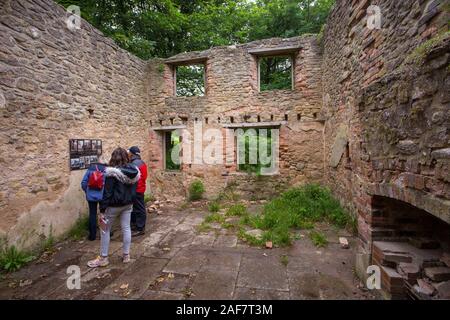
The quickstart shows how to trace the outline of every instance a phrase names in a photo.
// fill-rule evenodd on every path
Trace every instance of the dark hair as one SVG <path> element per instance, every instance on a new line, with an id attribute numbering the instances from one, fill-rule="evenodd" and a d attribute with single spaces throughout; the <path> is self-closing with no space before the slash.
<path id="1" fill-rule="evenodd" d="M 118 166 L 122 166 L 128 163 L 129 161 L 127 152 L 125 149 L 118 147 L 120 148 L 116 148 L 112 153 L 111 158 L 109 162 L 109 166 L 118 167 Z"/>

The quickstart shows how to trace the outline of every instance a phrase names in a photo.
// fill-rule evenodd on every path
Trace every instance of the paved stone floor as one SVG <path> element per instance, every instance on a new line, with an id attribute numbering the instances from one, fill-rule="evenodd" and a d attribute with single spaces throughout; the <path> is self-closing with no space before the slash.
<path id="1" fill-rule="evenodd" d="M 266 249 L 251 247 L 240 241 L 230 231 L 216 230 L 206 234 L 197 233 L 196 228 L 208 213 L 198 207 L 181 210 L 166 207 L 161 215 L 151 214 L 148 218 L 148 228 L 145 235 L 132 241 L 132 262 L 124 265 L 120 259 L 121 249 L 120 232 L 115 233 L 111 246 L 111 263 L 107 268 L 89 269 L 85 264 L 98 253 L 99 241 L 65 242 L 57 245 L 55 254 L 45 261 L 35 262 L 15 273 L 3 277 L 0 283 L 0 299 L 374 299 L 371 293 L 360 289 L 353 272 L 355 239 L 349 237 L 351 249 L 341 249 L 338 243 L 338 236 L 343 232 L 330 228 L 326 232 L 329 243 L 326 248 L 317 249 L 305 235 L 288 248 Z M 68 276 L 67 269 L 69 265 L 78 265 L 81 269 L 81 290 L 69 290 L 66 284 Z"/>

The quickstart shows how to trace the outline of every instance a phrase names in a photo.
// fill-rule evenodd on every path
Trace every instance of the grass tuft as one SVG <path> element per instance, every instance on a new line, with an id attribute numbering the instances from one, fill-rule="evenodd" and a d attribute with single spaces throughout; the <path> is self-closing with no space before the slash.
<path id="1" fill-rule="evenodd" d="M 220 206 L 219 202 L 215 201 L 211 201 L 213 202 L 210 202 L 208 206 L 208 210 L 213 213 L 215 213 L 219 211 L 220 210 Z"/>
<path id="2" fill-rule="evenodd" d="M 288 265 L 289 261 L 289 259 L 287 255 L 281 255 L 280 258 L 280 262 L 286 267 Z"/>
<path id="3" fill-rule="evenodd" d="M 218 213 L 213 213 L 207 216 L 206 216 L 204 221 L 207 223 L 211 223 L 215 222 L 220 223 L 224 223 L 225 221 L 225 217 L 222 215 Z"/>
<path id="4" fill-rule="evenodd" d="M 238 203 L 231 206 L 227 211 L 226 215 L 229 216 L 236 216 L 240 217 L 244 216 L 248 214 L 246 206 L 242 204 Z"/>
<path id="5" fill-rule="evenodd" d="M 309 235 L 310 238 L 314 245 L 319 248 L 321 247 L 325 247 L 328 243 L 328 241 L 323 233 L 321 233 L 317 231 L 311 231 Z"/>
<path id="6" fill-rule="evenodd" d="M 2 248 L 0 248 L 0 269 L 9 272 L 13 272 L 18 270 L 30 262 L 35 259 L 35 256 L 27 252 L 19 250 L 14 246 L 7 247 L 5 246 Z"/>
<path id="7" fill-rule="evenodd" d="M 208 223 L 204 221 L 205 222 L 203 222 L 199 225 L 196 227 L 197 232 L 200 233 L 208 233 L 212 228 Z"/>
<path id="8" fill-rule="evenodd" d="M 68 232 L 68 238 L 75 240 L 80 240 L 88 236 L 88 231 L 89 217 L 87 216 L 83 216 L 79 218 Z"/>
<path id="9" fill-rule="evenodd" d="M 249 215 L 246 211 L 237 210 L 239 216 L 241 216 L 240 225 L 247 225 L 259 229 L 264 230 L 263 239 L 268 241 L 272 241 L 275 245 L 285 246 L 291 244 L 291 229 L 312 229 L 315 222 L 327 222 L 340 228 L 354 226 L 354 219 L 341 207 L 339 202 L 333 197 L 329 189 L 316 185 L 307 185 L 290 189 L 265 205 L 262 214 L 254 216 Z"/>
<path id="10" fill-rule="evenodd" d="M 195 180 L 190 184 L 189 189 L 189 200 L 192 201 L 196 201 L 202 199 L 205 189 L 203 182 L 199 180 Z"/>

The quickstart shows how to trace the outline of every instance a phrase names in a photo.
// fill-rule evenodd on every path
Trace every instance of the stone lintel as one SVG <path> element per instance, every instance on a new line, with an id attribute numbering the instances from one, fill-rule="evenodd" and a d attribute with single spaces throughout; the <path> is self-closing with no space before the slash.
<path id="1" fill-rule="evenodd" d="M 195 57 L 191 58 L 185 57 L 175 58 L 171 58 L 164 60 L 164 63 L 174 66 L 190 65 L 195 64 L 205 64 L 207 60 L 207 57 L 200 56 L 202 57 Z"/>
<path id="2" fill-rule="evenodd" d="M 284 124 L 286 124 L 286 121 L 276 121 L 274 122 L 266 122 L 246 123 L 231 123 L 223 124 L 222 126 L 225 128 L 240 128 L 257 127 L 255 128 L 264 127 L 278 127 Z"/>
<path id="3" fill-rule="evenodd" d="M 186 127 L 186 125 L 175 125 L 171 126 L 167 126 L 153 127 L 151 129 L 155 131 L 168 131 L 180 129 L 185 129 Z"/>
<path id="4" fill-rule="evenodd" d="M 296 52 L 300 50 L 302 46 L 285 46 L 283 47 L 270 47 L 272 48 L 266 47 L 262 48 L 250 49 L 249 48 L 248 53 L 259 56 L 282 55 L 280 54 L 291 54 Z"/>

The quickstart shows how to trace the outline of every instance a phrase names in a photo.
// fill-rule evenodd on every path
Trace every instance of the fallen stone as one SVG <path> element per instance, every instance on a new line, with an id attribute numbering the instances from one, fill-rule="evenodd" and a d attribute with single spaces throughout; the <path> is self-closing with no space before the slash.
<path id="1" fill-rule="evenodd" d="M 435 290 L 435 288 L 430 284 L 423 279 L 418 279 L 417 282 L 417 286 L 419 290 L 417 292 L 428 296 L 432 296 L 434 294 Z"/>
<path id="2" fill-rule="evenodd" d="M 450 280 L 450 268 L 448 267 L 432 267 L 428 268 L 425 268 L 424 271 L 425 275 L 432 280 L 436 282 L 441 282 Z"/>
<path id="3" fill-rule="evenodd" d="M 266 248 L 271 249 L 273 248 L 273 244 L 272 241 L 268 241 L 267 243 L 266 241 L 266 245 L 265 243 Z"/>
<path id="4" fill-rule="evenodd" d="M 346 249 L 350 248 L 349 247 L 349 243 L 347 239 L 348 238 L 343 237 L 339 237 L 339 242 L 341 246 L 341 248 Z"/>
<path id="5" fill-rule="evenodd" d="M 24 280 L 20 281 L 19 286 L 22 287 L 28 286 L 32 284 L 33 282 L 32 280 L 26 279 L 28 280 Z"/>
<path id="6" fill-rule="evenodd" d="M 438 259 L 427 259 L 422 262 L 422 268 L 429 268 L 440 267 L 444 267 L 446 266 L 444 262 L 443 262 Z"/>
<path id="7" fill-rule="evenodd" d="M 450 267 L 450 254 L 448 253 L 444 253 L 440 260 L 448 267 Z"/>
<path id="8" fill-rule="evenodd" d="M 262 238 L 263 232 L 262 230 L 258 229 L 254 229 L 252 230 L 246 231 L 246 234 L 256 238 L 256 239 L 260 240 Z"/>
<path id="9" fill-rule="evenodd" d="M 436 150 L 431 153 L 431 157 L 434 159 L 450 159 L 450 148 L 444 148 L 446 149 L 442 149 Z"/>
<path id="10" fill-rule="evenodd" d="M 444 281 L 446 282 L 442 282 L 434 284 L 433 285 L 437 292 L 437 297 L 440 299 L 450 299 L 450 281 Z"/>
<path id="11" fill-rule="evenodd" d="M 409 283 L 415 283 L 418 278 L 419 278 L 421 274 L 419 265 L 412 263 L 406 263 L 402 262 L 398 264 L 397 268 L 397 272 L 400 274 L 405 276 Z"/>
<path id="12" fill-rule="evenodd" d="M 399 263 L 403 262 L 406 263 L 410 263 L 412 262 L 412 258 L 411 256 L 407 254 L 399 253 L 383 252 L 382 263 L 384 265 L 396 267 Z"/>
<path id="13" fill-rule="evenodd" d="M 417 248 L 422 249 L 436 249 L 440 248 L 440 246 L 439 242 L 428 238 L 412 238 L 408 240 L 411 244 Z"/>

